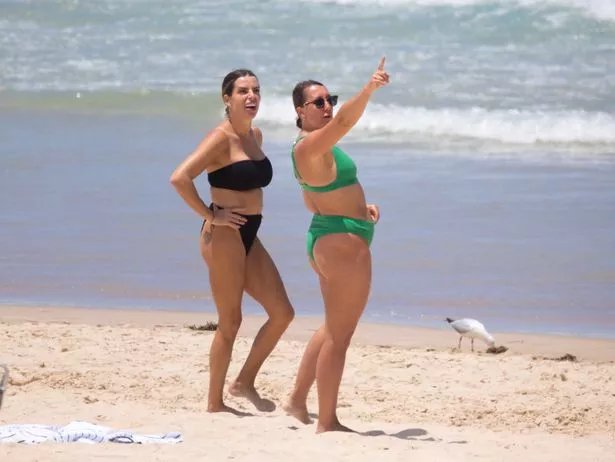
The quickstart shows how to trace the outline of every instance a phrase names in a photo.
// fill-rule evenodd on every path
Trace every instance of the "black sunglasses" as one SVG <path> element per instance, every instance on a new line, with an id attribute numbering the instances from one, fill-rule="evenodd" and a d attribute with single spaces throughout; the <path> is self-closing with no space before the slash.
<path id="1" fill-rule="evenodd" d="M 333 107 L 337 105 L 338 99 L 338 95 L 327 95 L 327 97 L 320 97 L 312 101 L 311 101 L 304 103 L 304 107 L 310 104 L 314 104 L 316 108 L 320 109 L 324 108 L 325 104 L 325 100 Z"/>

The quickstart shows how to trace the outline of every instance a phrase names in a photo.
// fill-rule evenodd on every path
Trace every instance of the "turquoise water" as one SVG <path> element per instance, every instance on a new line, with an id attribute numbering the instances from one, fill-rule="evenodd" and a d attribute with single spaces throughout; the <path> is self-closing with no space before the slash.
<path id="1" fill-rule="evenodd" d="M 300 1 L 266 0 L 257 2 L 180 0 L 172 2 L 127 0 L 26 2 L 0 1 L 0 99 L 12 107 L 52 106 L 97 112 L 120 111 L 181 114 L 195 119 L 212 121 L 220 116 L 219 86 L 224 73 L 235 67 L 249 67 L 258 74 L 265 94 L 259 120 L 262 125 L 281 130 L 285 137 L 292 127 L 293 109 L 288 100 L 294 82 L 309 77 L 318 78 L 345 99 L 364 84 L 384 53 L 393 84 L 379 94 L 353 137 L 362 140 L 377 138 L 383 142 L 454 141 L 532 144 L 536 142 L 573 145 L 593 150 L 595 144 L 615 144 L 615 5 L 609 0 L 376 0 Z"/>
<path id="2" fill-rule="evenodd" d="M 110 0 L 96 1 L 0 2 L 0 302 L 212 311 L 207 275 L 196 246 L 200 223 L 167 183 L 172 169 L 223 116 L 219 88 L 223 74 L 236 67 L 249 67 L 258 74 L 264 92 L 257 123 L 265 133 L 265 148 L 275 167 L 274 183 L 267 189 L 262 239 L 279 266 L 294 305 L 300 314 L 322 313 L 317 283 L 305 257 L 304 236 L 309 220 L 291 171 L 288 150 L 295 131 L 290 92 L 297 79 L 317 78 L 345 100 L 367 80 L 384 53 L 392 84 L 378 93 L 360 122 L 343 144 L 355 159 L 369 199 L 381 206 L 383 216 L 374 241 L 374 285 L 366 320 L 442 327 L 444 317 L 475 316 L 493 330 L 570 333 L 613 337 L 615 330 L 615 32 L 615 6 L 608 0 L 496 1 L 462 0 L 376 0 L 227 2 Z M 246 312 L 259 313 L 259 307 L 246 299 Z M 207 201 L 206 181 L 200 178 L 199 189 Z"/>

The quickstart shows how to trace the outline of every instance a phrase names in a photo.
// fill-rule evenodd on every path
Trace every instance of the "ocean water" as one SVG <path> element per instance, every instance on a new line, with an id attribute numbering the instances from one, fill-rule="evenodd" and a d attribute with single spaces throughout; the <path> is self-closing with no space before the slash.
<path id="1" fill-rule="evenodd" d="M 229 70 L 246 66 L 258 74 L 264 96 L 256 122 L 264 131 L 266 151 L 274 163 L 275 179 L 268 189 L 261 238 L 275 258 L 298 314 L 322 313 L 317 283 L 305 257 L 304 236 L 309 220 L 290 168 L 289 147 L 296 130 L 290 93 L 296 81 L 311 77 L 323 82 L 344 101 L 365 83 L 384 54 L 392 83 L 377 93 L 360 122 L 342 144 L 355 157 L 369 200 L 380 204 L 382 215 L 373 245 L 374 285 L 365 320 L 442 327 L 444 317 L 474 316 L 493 330 L 562 333 L 615 337 L 615 4 L 608 0 L 325 0 L 237 2 L 178 0 L 172 3 L 155 0 L 45 1 L 0 0 L 0 302 L 212 311 L 206 271 L 198 252 L 199 221 L 167 183 L 172 170 L 222 117 L 220 82 Z M 259 313 L 259 307 L 246 299 L 246 313 Z M 200 178 L 199 190 L 207 200 L 206 179 Z"/>

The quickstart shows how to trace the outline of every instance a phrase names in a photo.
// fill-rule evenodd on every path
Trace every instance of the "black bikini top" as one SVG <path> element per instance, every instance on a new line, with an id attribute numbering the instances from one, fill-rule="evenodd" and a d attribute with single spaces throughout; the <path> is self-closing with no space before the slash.
<path id="1" fill-rule="evenodd" d="M 213 187 L 238 191 L 244 191 L 266 187 L 272 181 L 273 171 L 271 163 L 267 157 L 261 160 L 244 160 L 232 163 L 226 166 L 208 173 L 208 178 L 209 184 Z"/>

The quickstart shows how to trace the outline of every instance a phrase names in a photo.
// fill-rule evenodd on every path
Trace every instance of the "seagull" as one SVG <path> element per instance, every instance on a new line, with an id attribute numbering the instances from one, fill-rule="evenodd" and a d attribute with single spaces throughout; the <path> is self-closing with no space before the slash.
<path id="1" fill-rule="evenodd" d="M 0 369 L 1 367 L 4 371 L 0 377 L 0 407 L 1 409 L 3 396 L 5 391 L 9 376 L 9 371 L 6 365 L 2 364 L 0 364 Z"/>
<path id="2" fill-rule="evenodd" d="M 446 320 L 456 332 L 460 335 L 458 349 L 461 349 L 461 342 L 464 337 L 469 337 L 471 340 L 472 351 L 474 351 L 474 339 L 477 338 L 482 340 L 491 347 L 495 347 L 495 338 L 487 331 L 482 323 L 474 319 L 466 318 L 455 320 L 447 317 Z"/>

